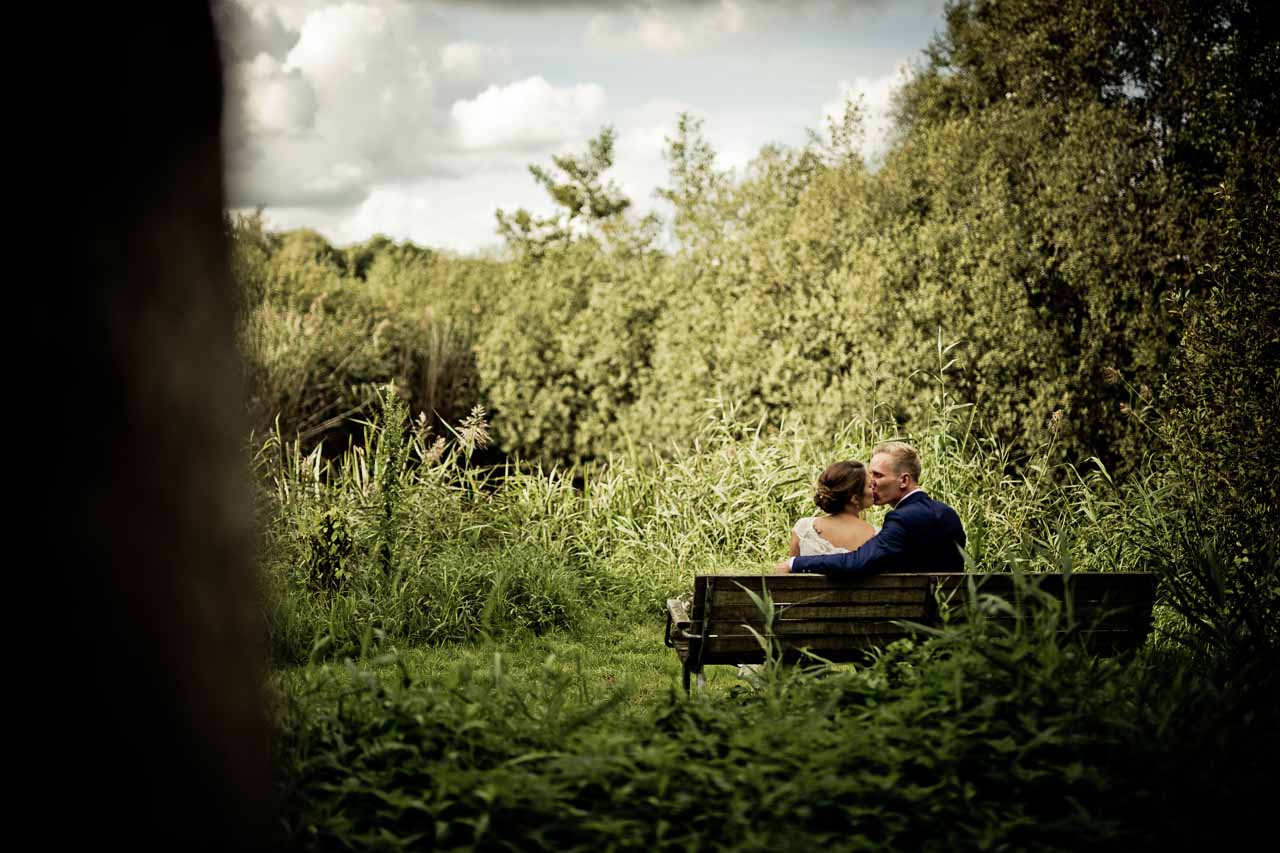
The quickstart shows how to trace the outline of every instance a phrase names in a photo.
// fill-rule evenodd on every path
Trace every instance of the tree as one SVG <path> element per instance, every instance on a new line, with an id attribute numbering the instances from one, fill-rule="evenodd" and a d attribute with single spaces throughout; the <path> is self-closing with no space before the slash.
<path id="1" fill-rule="evenodd" d="M 499 230 L 516 253 L 507 270 L 508 286 L 498 295 L 495 316 L 476 349 L 479 373 L 501 449 L 524 458 L 554 463 L 600 457 L 625 441 L 619 423 L 647 381 L 654 323 L 665 307 L 661 270 L 664 258 L 655 250 L 657 220 L 650 216 L 634 224 L 624 215 L 631 203 L 604 174 L 613 164 L 615 132 L 606 126 L 581 156 L 555 156 L 550 170 L 531 164 L 530 172 L 556 205 L 556 213 L 540 218 L 524 210 L 498 213 Z"/>
<path id="2" fill-rule="evenodd" d="M 1106 366 L 1154 384 L 1178 345 L 1180 321 L 1166 310 L 1170 298 L 1203 285 L 1196 271 L 1213 256 L 1215 204 L 1212 193 L 1240 151 L 1276 134 L 1278 42 L 1259 5 L 1231 0 L 1137 2 L 1133 0 L 961 0 L 947 6 L 945 30 L 934 40 L 916 77 L 896 97 L 901 144 L 884 177 L 903 186 L 898 212 L 916 220 L 915 232 L 925 236 L 934 223 L 952 222 L 960 230 L 908 266 L 935 282 L 955 310 L 943 308 L 931 322 L 960 322 L 959 336 L 973 341 L 975 356 L 968 364 L 969 388 L 1007 441 L 1029 435 L 1063 398 L 1076 433 L 1059 446 L 1078 455 L 1099 455 L 1111 465 L 1136 458 L 1147 440 L 1133 423 L 1119 415 L 1124 391 L 1097 381 Z M 999 204 L 984 210 L 964 186 L 979 163 L 987 181 L 977 190 Z M 972 232 L 1005 251 L 955 252 Z M 988 314 L 985 322 L 970 324 L 993 299 L 1006 302 L 1012 296 L 1019 308 Z"/>
<path id="3" fill-rule="evenodd" d="M 657 189 L 657 195 L 670 203 L 674 209 L 674 228 L 676 237 L 683 245 L 688 246 L 722 233 L 722 225 L 726 216 L 725 203 L 731 187 L 731 176 L 716 170 L 714 150 L 702 135 L 703 121 L 683 112 L 678 115 L 675 136 L 664 138 L 667 146 L 663 156 L 668 162 L 670 186 Z"/>
<path id="4" fill-rule="evenodd" d="M 566 243 L 579 236 L 596 232 L 604 225 L 620 217 L 630 206 L 630 200 L 623 196 L 614 182 L 604 180 L 603 175 L 613 164 L 616 133 L 611 127 L 605 127 L 598 136 L 590 140 L 585 154 L 552 156 L 553 170 L 549 171 L 535 164 L 528 167 L 536 182 L 545 189 L 557 207 L 557 212 L 548 217 L 538 217 L 521 207 L 512 213 L 496 211 L 499 234 L 520 254 L 540 257 L 549 245 Z"/>

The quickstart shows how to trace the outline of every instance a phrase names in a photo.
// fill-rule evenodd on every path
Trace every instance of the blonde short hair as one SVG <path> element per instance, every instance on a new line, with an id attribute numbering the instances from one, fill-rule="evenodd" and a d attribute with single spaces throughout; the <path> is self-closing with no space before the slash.
<path id="1" fill-rule="evenodd" d="M 891 441 L 877 444 L 873 450 L 873 455 L 885 454 L 889 455 L 895 474 L 909 474 L 915 482 L 919 483 L 921 475 L 921 463 L 918 451 L 912 445 L 899 441 Z"/>

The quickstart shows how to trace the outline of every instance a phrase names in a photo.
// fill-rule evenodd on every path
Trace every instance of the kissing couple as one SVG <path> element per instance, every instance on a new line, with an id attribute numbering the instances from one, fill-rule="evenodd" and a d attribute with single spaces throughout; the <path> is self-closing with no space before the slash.
<path id="1" fill-rule="evenodd" d="M 964 572 L 965 533 L 957 513 L 947 504 L 932 498 L 920 488 L 921 464 L 917 450 L 907 442 L 883 442 L 874 448 L 869 466 L 857 461 L 834 462 L 820 475 L 814 501 L 826 515 L 803 518 L 793 527 L 789 558 L 775 565 L 775 573 L 818 573 L 852 577 L 884 572 Z M 861 517 L 863 511 L 871 505 L 891 506 L 879 531 Z"/>

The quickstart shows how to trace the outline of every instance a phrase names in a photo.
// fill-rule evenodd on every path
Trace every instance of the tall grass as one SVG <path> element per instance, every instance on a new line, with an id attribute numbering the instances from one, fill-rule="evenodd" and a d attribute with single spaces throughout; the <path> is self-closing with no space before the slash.
<path id="1" fill-rule="evenodd" d="M 418 682 L 406 668 L 395 681 L 307 672 L 280 710 L 285 735 L 280 750 L 285 807 L 284 840 L 309 849 L 717 849 L 952 850 L 956 849 L 1163 850 L 1221 843 L 1259 828 L 1271 768 L 1255 752 L 1275 757 L 1276 705 L 1264 706 L 1241 720 L 1237 695 L 1187 671 L 1164 668 L 1158 658 L 1098 659 L 1058 640 L 1058 612 L 1046 607 L 1035 621 L 1006 627 L 977 620 L 943 631 L 928 645 L 899 640 L 862 668 L 812 674 L 768 667 L 763 690 L 740 689 L 720 700 L 672 700 L 639 716 L 616 713 L 621 695 L 593 693 L 570 668 L 548 661 L 530 689 L 515 689 L 496 664 L 489 678 L 462 671 L 433 682 Z"/>
<path id="2" fill-rule="evenodd" d="M 581 603 L 578 581 L 569 570 L 569 554 L 496 535 L 485 477 L 464 464 L 476 445 L 462 441 L 448 448 L 410 430 L 404 404 L 390 388 L 383 390 L 380 418 L 367 424 L 363 444 L 352 446 L 334 459 L 326 459 L 323 445 L 304 455 L 298 442 L 287 444 L 274 436 L 259 453 L 266 532 L 263 553 L 271 657 L 279 664 L 364 654 L 392 645 L 454 641 L 524 629 L 539 631 L 570 624 Z"/>
<path id="3" fill-rule="evenodd" d="M 816 474 L 836 459 L 867 459 L 875 443 L 895 436 L 891 428 L 860 419 L 831 435 L 816 436 L 797 420 L 774 430 L 741 421 L 730 404 L 714 403 L 690 451 L 667 455 L 642 447 L 581 470 L 477 467 L 471 458 L 488 437 L 480 411 L 449 437 L 434 437 L 421 425 L 410 424 L 404 401 L 388 388 L 361 442 L 334 456 L 321 445 L 307 453 L 275 436 L 259 452 L 272 651 L 279 663 L 353 655 L 394 645 L 454 641 L 527 629 L 571 628 L 588 609 L 615 619 L 655 618 L 666 598 L 685 592 L 697 573 L 768 570 L 785 552 L 790 528 L 798 517 L 813 513 L 812 493 Z M 940 345 L 936 415 L 917 433 L 906 436 L 923 450 L 925 489 L 956 507 L 968 532 L 970 565 L 977 571 L 1040 570 L 1095 571 L 1132 570 L 1144 564 L 1133 539 L 1167 508 L 1155 478 L 1122 488 L 1096 463 L 1084 470 L 1051 464 L 1054 434 L 1047 428 L 1036 457 L 1014 461 L 979 436 L 966 409 L 945 392 L 946 350 Z"/>
<path id="4" fill-rule="evenodd" d="M 282 845 L 311 849 L 777 849 L 815 846 L 840 850 L 1047 849 L 1164 849 L 1215 844 L 1259 830 L 1279 748 L 1275 673 L 1274 555 L 1233 548 L 1226 531 L 1190 525 L 1183 485 L 1157 473 L 1118 484 L 1098 462 L 1081 468 L 1054 464 L 1052 422 L 1032 458 L 1013 460 L 988 442 L 943 388 L 932 420 L 908 437 L 924 451 L 925 487 L 957 508 L 968 532 L 972 571 L 1156 569 L 1163 577 L 1159 639 L 1123 660 L 1095 658 L 1059 632 L 1070 613 L 1049 605 L 1010 625 L 977 617 L 875 652 L 863 667 L 813 673 L 767 665 L 755 688 L 619 714 L 624 694 L 603 692 L 553 660 L 520 689 L 503 676 L 499 657 L 487 679 L 462 671 L 424 682 L 403 665 L 395 681 L 370 676 L 355 663 L 336 681 L 332 669 L 302 668 L 279 694 L 279 783 L 283 798 Z M 586 470 L 484 469 L 471 463 L 486 434 L 481 412 L 444 440 L 413 426 L 399 397 L 388 388 L 361 444 L 333 457 L 273 438 L 260 454 L 272 650 L 278 663 L 345 657 L 396 663 L 393 647 L 580 626 L 593 611 L 615 620 L 657 619 L 663 598 L 687 590 L 696 572 L 767 570 L 782 554 L 793 519 L 811 511 L 812 479 L 832 459 L 862 458 L 892 430 L 868 421 L 851 422 L 834 435 L 815 437 L 795 422 L 773 430 L 742 422 L 729 405 L 713 406 L 691 451 L 663 456 L 642 447 Z M 1240 580 L 1243 559 L 1257 583 Z"/>
<path id="5" fill-rule="evenodd" d="M 324 440 L 336 451 L 347 441 L 362 438 L 355 419 L 372 417 L 377 410 L 380 386 L 394 381 L 416 411 L 432 412 L 448 422 L 458 422 L 479 396 L 474 359 L 477 315 L 495 274 L 488 262 L 445 257 L 407 243 L 396 247 L 383 237 L 343 251 L 332 247 L 319 235 L 305 230 L 275 235 L 264 230 L 260 215 L 238 216 L 228 222 L 239 298 L 237 341 L 243 359 L 249 419 L 257 436 L 267 436 L 275 426 L 288 436 L 297 436 L 308 450 Z"/>

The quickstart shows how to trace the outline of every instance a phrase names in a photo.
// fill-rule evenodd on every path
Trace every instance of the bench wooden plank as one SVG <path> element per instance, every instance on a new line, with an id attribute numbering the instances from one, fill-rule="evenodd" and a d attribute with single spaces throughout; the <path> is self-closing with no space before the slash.
<path id="1" fill-rule="evenodd" d="M 878 644 L 901 638 L 903 634 L 896 631 L 892 633 L 866 634 L 855 638 L 826 637 L 814 638 L 806 638 L 802 641 L 781 640 L 780 645 L 786 650 L 798 650 L 806 649 L 818 653 L 840 650 L 864 650 Z M 708 650 L 706 654 L 707 659 L 716 658 L 741 662 L 747 659 L 740 656 L 745 652 L 752 655 L 763 654 L 759 644 L 752 637 L 728 637 L 721 640 Z"/>
<path id="2" fill-rule="evenodd" d="M 885 604 L 905 602 L 916 603 L 925 601 L 928 597 L 927 586 L 919 589 L 899 588 L 863 589 L 775 590 L 770 590 L 770 596 L 775 605 L 832 603 L 847 604 Z M 748 593 L 738 589 L 722 589 L 717 591 L 717 606 L 755 606 Z"/>
<path id="3" fill-rule="evenodd" d="M 1149 600 L 1119 603 L 1110 601 L 1074 602 L 1069 610 L 1077 622 L 1099 617 L 1116 618 L 1127 616 L 1133 617 L 1140 614 L 1149 615 L 1151 604 Z M 950 619 L 965 619 L 970 610 L 956 601 L 946 610 Z M 1040 605 L 1035 602 L 1023 602 L 1015 605 L 1019 611 L 1028 614 L 1034 612 Z M 1058 608 L 1064 619 L 1068 609 L 1065 604 L 1059 603 Z M 1003 613 L 993 614 L 993 618 L 1003 618 Z"/>
<path id="4" fill-rule="evenodd" d="M 1147 573 L 1104 573 L 1072 574 L 1068 582 L 1063 574 L 1044 573 L 1029 576 L 1035 586 L 1044 592 L 1059 598 L 1063 595 L 1064 587 L 1069 584 L 1076 600 L 1096 600 L 1104 596 L 1122 600 L 1149 600 L 1155 592 L 1155 576 Z M 1015 576 L 1007 574 L 934 574 L 934 588 L 945 594 L 956 592 L 966 592 L 971 579 L 979 594 L 994 594 L 1003 597 L 1018 594 Z"/>
<path id="5" fill-rule="evenodd" d="M 775 612 L 771 628 L 786 660 L 798 660 L 802 646 L 831 661 L 860 660 L 867 650 L 913 634 L 912 624 L 941 625 L 944 609 L 948 620 L 962 622 L 969 618 L 969 589 L 971 584 L 979 595 L 997 595 L 1026 615 L 1045 599 L 1040 595 L 1023 595 L 1013 575 L 948 573 L 895 573 L 856 578 L 820 575 L 703 575 L 695 578 L 692 600 L 669 599 L 666 641 L 684 663 L 684 685 L 707 664 L 756 663 L 765 659 L 759 643 L 748 627 L 765 634 L 765 619 L 744 588 L 762 596 L 767 591 Z M 1073 630 L 1093 653 L 1110 654 L 1138 648 L 1151 630 L 1156 577 L 1141 573 L 1098 573 L 1066 575 L 1045 573 L 1024 576 L 1050 599 L 1061 602 L 1070 596 L 1072 623 L 1062 620 L 1062 630 Z M 1013 616 L 1000 613 L 987 617 L 999 624 L 1013 624 Z"/>
<path id="6" fill-rule="evenodd" d="M 790 618 L 799 619 L 848 619 L 871 618 L 918 619 L 927 617 L 931 611 L 924 602 L 910 604 L 860 604 L 844 606 L 834 605 L 811 605 L 797 604 L 774 609 Z M 715 606 L 711 619 L 715 620 L 728 619 L 740 621 L 761 617 L 760 611 L 752 606 L 734 605 L 725 607 Z"/>
<path id="7" fill-rule="evenodd" d="M 889 623 L 870 623 L 843 634 L 823 634 L 807 633 L 792 635 L 777 634 L 773 637 L 785 647 L 798 648 L 805 647 L 817 650 L 825 648 L 866 647 L 875 639 L 890 638 L 896 639 L 913 635 L 909 629 Z M 707 655 L 746 650 L 752 651 L 759 648 L 759 642 L 755 636 L 745 631 L 708 636 L 713 643 L 707 651 Z M 1104 640 L 1134 638 L 1134 632 L 1126 628 L 1112 629 L 1101 628 L 1094 630 L 1081 630 L 1081 636 Z"/>
<path id="8" fill-rule="evenodd" d="M 804 620 L 787 621 L 777 620 L 772 627 L 773 634 L 781 638 L 794 639 L 807 636 L 818 637 L 833 636 L 837 637 L 878 633 L 892 633 L 904 630 L 895 621 L 884 619 L 870 619 L 863 621 L 851 621 L 845 620 L 828 622 Z M 744 636 L 752 636 L 748 626 L 761 634 L 766 633 L 762 622 L 753 623 L 712 621 L 708 625 L 707 638 L 721 638 Z"/>
<path id="9" fill-rule="evenodd" d="M 800 649 L 806 649 L 823 658 L 837 662 L 865 660 L 866 652 L 873 647 L 882 647 L 909 634 L 897 633 L 860 635 L 857 642 L 837 642 L 837 638 L 808 642 L 780 641 L 784 659 L 796 660 L 805 657 Z M 728 665 L 760 663 L 765 660 L 764 652 L 753 638 L 732 638 L 708 650 L 703 659 L 704 665 Z M 1145 639 L 1128 630 L 1092 633 L 1082 637 L 1086 649 L 1093 654 L 1106 655 L 1133 650 L 1141 646 Z"/>
<path id="10" fill-rule="evenodd" d="M 781 589 L 793 590 L 848 589 L 852 582 L 859 589 L 892 589 L 896 588 L 927 589 L 930 584 L 930 578 L 939 576 L 921 573 L 904 574 L 881 574 L 849 579 L 831 575 L 809 574 L 767 575 L 739 575 L 735 574 L 715 575 L 700 575 L 695 578 L 695 586 L 709 578 L 728 583 L 723 588 L 737 590 L 739 584 L 758 593 L 766 584 L 771 591 Z"/>

